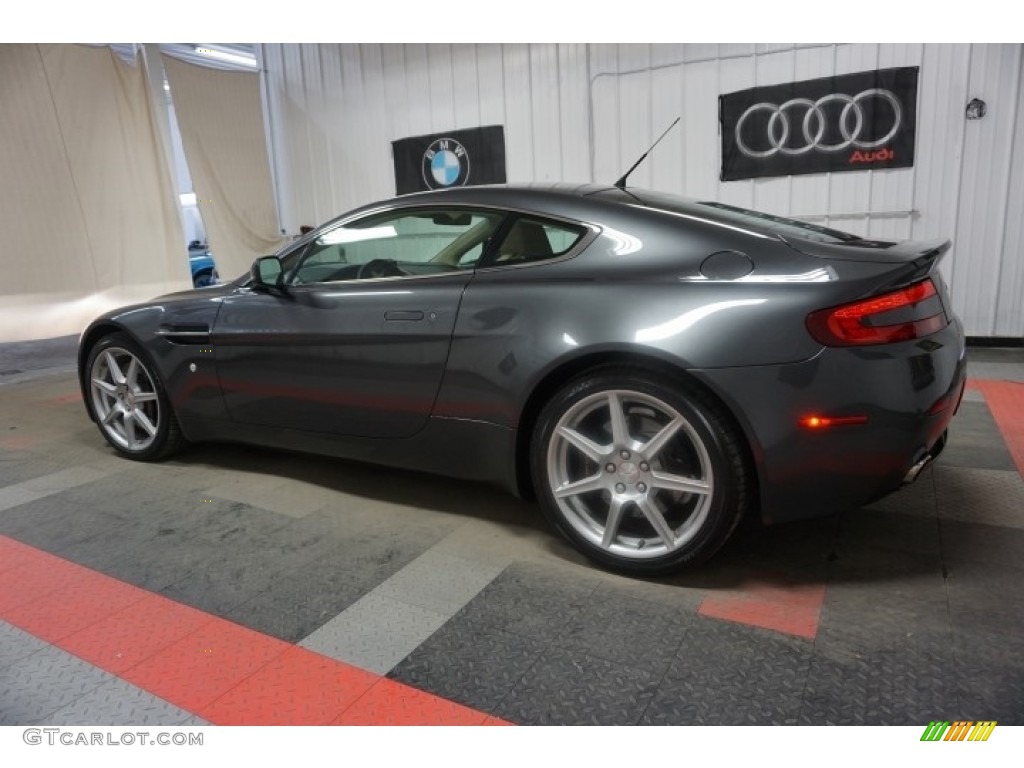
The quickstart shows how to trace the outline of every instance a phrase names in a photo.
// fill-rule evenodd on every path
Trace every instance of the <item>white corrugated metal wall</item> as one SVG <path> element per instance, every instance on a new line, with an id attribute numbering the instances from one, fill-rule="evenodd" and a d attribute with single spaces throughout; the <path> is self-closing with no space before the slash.
<path id="1" fill-rule="evenodd" d="M 894 239 L 952 237 L 956 248 L 944 267 L 969 335 L 1024 337 L 1024 108 L 1021 45 L 865 44 L 776 44 L 584 45 L 580 44 L 320 45 L 262 45 L 261 49 L 282 225 L 290 232 L 394 192 L 390 141 L 412 135 L 492 124 L 505 125 L 508 180 L 614 181 L 678 114 L 683 121 L 631 178 L 631 184 L 717 200 L 824 223 L 869 236 Z M 917 153 L 914 168 L 719 182 L 718 94 L 755 86 L 906 65 L 920 66 Z M 983 120 L 966 121 L 963 110 L 973 96 L 986 100 L 989 112 Z"/>

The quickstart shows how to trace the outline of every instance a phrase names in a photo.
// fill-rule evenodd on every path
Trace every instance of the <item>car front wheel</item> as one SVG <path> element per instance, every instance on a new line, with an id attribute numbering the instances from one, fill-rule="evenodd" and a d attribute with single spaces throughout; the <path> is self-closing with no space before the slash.
<path id="1" fill-rule="evenodd" d="M 140 347 L 127 334 L 115 333 L 102 338 L 90 351 L 87 364 L 90 408 L 102 435 L 119 454 L 131 459 L 150 460 L 162 458 L 180 448 L 184 441 L 159 377 Z"/>
<path id="2" fill-rule="evenodd" d="M 611 569 L 642 575 L 661 575 L 708 558 L 727 540 L 749 505 L 751 480 L 740 433 L 719 404 L 690 384 L 630 368 L 608 368 L 589 372 L 568 383 L 542 409 L 531 447 L 531 467 L 542 510 L 566 538 L 591 559 Z"/>

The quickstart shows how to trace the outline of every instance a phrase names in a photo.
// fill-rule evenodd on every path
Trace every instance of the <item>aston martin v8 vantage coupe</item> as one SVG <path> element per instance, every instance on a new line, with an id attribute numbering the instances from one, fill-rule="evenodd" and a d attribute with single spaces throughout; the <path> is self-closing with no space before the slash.
<path id="1" fill-rule="evenodd" d="M 599 185 L 528 185 L 460 188 L 403 196 L 346 213 L 253 265 L 251 273 L 225 285 L 174 294 L 108 313 L 90 325 L 79 342 L 80 381 L 88 413 L 116 452 L 133 460 L 159 460 L 191 441 L 237 441 L 318 453 L 493 483 L 538 502 L 553 526 L 587 556 L 606 567 L 651 576 L 701 561 L 719 549 L 748 510 L 770 524 L 855 509 L 911 480 L 941 449 L 965 382 L 964 336 L 937 265 L 950 242 L 884 242 L 713 202 Z"/>

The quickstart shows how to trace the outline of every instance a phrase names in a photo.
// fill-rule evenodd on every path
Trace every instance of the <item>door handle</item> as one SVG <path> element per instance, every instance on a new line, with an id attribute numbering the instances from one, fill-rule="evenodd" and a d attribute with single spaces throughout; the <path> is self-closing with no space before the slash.
<path id="1" fill-rule="evenodd" d="M 422 321 L 424 317 L 424 312 L 417 310 L 393 310 L 385 312 L 385 321 Z"/>

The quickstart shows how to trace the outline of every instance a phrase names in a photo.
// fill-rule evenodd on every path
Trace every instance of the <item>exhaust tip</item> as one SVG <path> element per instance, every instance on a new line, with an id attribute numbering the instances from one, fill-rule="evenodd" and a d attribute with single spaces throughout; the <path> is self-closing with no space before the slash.
<path id="1" fill-rule="evenodd" d="M 947 430 L 943 432 L 930 449 L 926 449 L 923 454 L 911 467 L 903 478 L 902 484 L 907 485 L 913 483 L 924 469 L 941 454 L 947 441 Z"/>
<path id="2" fill-rule="evenodd" d="M 916 481 L 921 472 L 934 460 L 933 454 L 928 452 L 909 469 L 902 482 L 903 485 L 909 485 Z"/>

